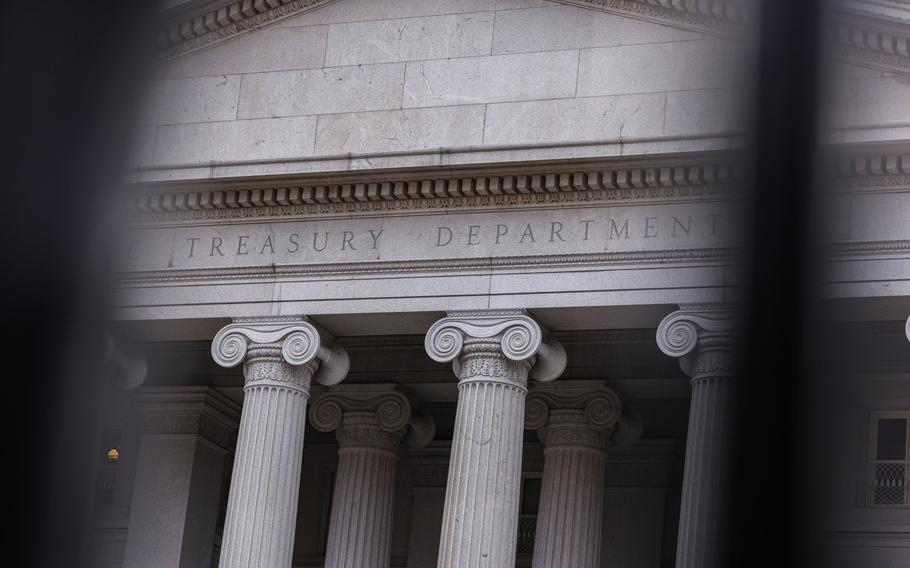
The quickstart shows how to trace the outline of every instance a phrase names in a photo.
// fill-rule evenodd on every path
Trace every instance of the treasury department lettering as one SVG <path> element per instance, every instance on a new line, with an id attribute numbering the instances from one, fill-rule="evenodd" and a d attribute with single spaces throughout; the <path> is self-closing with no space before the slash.
<path id="1" fill-rule="evenodd" d="M 717 236 L 723 218 L 719 212 L 702 215 L 633 217 L 587 218 L 568 220 L 544 220 L 516 222 L 468 223 L 409 223 L 408 217 L 366 228 L 351 227 L 333 230 L 305 230 L 305 224 L 296 228 L 288 224 L 278 225 L 267 231 L 259 230 L 240 231 L 233 235 L 221 230 L 217 235 L 188 235 L 175 244 L 177 254 L 186 258 L 215 257 L 322 255 L 363 252 L 380 253 L 400 246 L 414 252 L 416 246 L 431 254 L 461 248 L 508 248 L 550 244 L 583 245 L 585 249 L 609 250 L 611 242 L 655 239 L 672 240 Z"/>
<path id="2" fill-rule="evenodd" d="M 715 204 L 691 204 L 671 212 L 663 206 L 602 209 L 582 208 L 572 211 L 512 211 L 430 216 L 412 215 L 351 219 L 317 220 L 188 227 L 141 232 L 127 242 L 128 270 L 248 266 L 279 264 L 428 260 L 439 259 L 573 254 L 714 247 L 720 245 L 732 222 Z"/>
<path id="3" fill-rule="evenodd" d="M 646 239 L 659 237 L 662 231 L 672 238 L 691 235 L 693 227 L 693 216 L 673 217 L 664 219 L 657 217 L 647 217 L 638 220 L 624 219 L 609 219 L 605 222 L 592 219 L 581 219 L 574 224 L 561 221 L 550 221 L 546 223 L 528 223 L 513 225 L 498 223 L 494 225 L 469 225 L 462 227 L 440 225 L 436 227 L 435 247 L 447 247 L 451 245 L 477 246 L 482 244 L 501 245 L 505 243 L 521 244 L 541 241 L 550 242 L 588 241 L 592 239 L 606 240 L 639 238 Z M 706 234 L 715 236 L 718 228 L 717 224 L 721 214 L 708 214 L 706 218 Z"/>

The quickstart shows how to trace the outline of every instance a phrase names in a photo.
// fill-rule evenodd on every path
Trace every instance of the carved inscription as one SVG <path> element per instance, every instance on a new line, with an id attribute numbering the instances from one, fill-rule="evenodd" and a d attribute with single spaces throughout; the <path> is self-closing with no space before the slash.
<path id="1" fill-rule="evenodd" d="M 159 270 L 173 268 L 207 268 L 253 266 L 276 264 L 324 264 L 331 263 L 572 254 L 706 248 L 728 245 L 732 220 L 719 203 L 654 206 L 591 208 L 565 210 L 490 212 L 469 214 L 424 216 L 420 215 L 328 220 L 147 229 L 132 234 L 126 244 L 125 258 L 127 270 Z"/>

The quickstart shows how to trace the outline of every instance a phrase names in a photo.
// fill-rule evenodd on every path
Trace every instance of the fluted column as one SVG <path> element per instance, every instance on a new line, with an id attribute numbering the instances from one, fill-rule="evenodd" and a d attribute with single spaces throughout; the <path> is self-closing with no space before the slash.
<path id="1" fill-rule="evenodd" d="M 304 438 L 306 406 L 312 378 L 323 384 L 334 384 L 343 380 L 349 365 L 347 354 L 340 348 L 325 345 L 331 339 L 303 318 L 237 320 L 219 331 L 213 342 L 212 355 L 218 364 L 228 367 L 244 362 L 244 398 L 219 566 L 223 568 L 259 567 L 268 568 L 287 568 L 291 566 Z"/>
<path id="2" fill-rule="evenodd" d="M 435 429 L 431 418 L 412 421 L 412 405 L 406 396 L 395 389 L 395 384 L 372 384 L 368 385 L 340 385 L 314 402 L 310 418 L 311 424 L 320 431 L 335 431 L 340 445 L 338 469 L 336 474 L 325 562 L 326 568 L 387 568 L 390 562 L 396 483 L 400 442 L 412 422 L 411 437 L 423 444 L 432 439 Z"/>
<path id="3" fill-rule="evenodd" d="M 728 448 L 729 412 L 733 372 L 734 329 L 735 321 L 733 312 L 721 309 L 682 309 L 667 316 L 658 327 L 657 342 L 664 354 L 679 358 L 682 369 L 691 379 L 692 391 L 682 494 L 676 564 L 677 568 L 712 568 L 719 565 L 722 539 L 718 534 L 723 526 L 721 499 L 725 489 Z"/>
<path id="4" fill-rule="evenodd" d="M 621 415 L 621 400 L 611 389 L 586 383 L 574 385 L 543 385 L 533 390 L 529 396 L 525 412 L 527 429 L 536 430 L 544 448 L 544 468 L 533 559 L 533 568 L 600 568 L 604 517 L 604 491 L 606 468 L 606 450 L 608 438 Z"/>
<path id="5" fill-rule="evenodd" d="M 498 311 L 450 312 L 447 317 L 435 323 L 427 333 L 425 345 L 429 356 L 439 362 L 451 362 L 459 381 L 459 393 L 443 517 L 438 568 L 511 568 L 515 563 L 524 413 L 528 376 L 541 381 L 555 380 L 565 368 L 565 352 L 558 343 L 546 340 L 539 325 L 522 311 Z"/>

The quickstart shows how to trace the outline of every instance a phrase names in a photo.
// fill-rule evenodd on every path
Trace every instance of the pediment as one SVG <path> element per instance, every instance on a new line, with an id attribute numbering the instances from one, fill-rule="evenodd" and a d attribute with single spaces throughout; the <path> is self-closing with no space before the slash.
<path id="1" fill-rule="evenodd" d="M 167 28 L 157 35 L 162 59 L 170 59 L 212 46 L 246 33 L 340 3 L 350 5 L 340 9 L 358 10 L 354 0 L 172 0 L 165 8 Z M 518 7 L 534 7 L 558 4 L 570 5 L 585 9 L 614 14 L 694 31 L 721 36 L 734 34 L 740 26 L 740 10 L 736 5 L 743 0 L 712 0 L 710 9 L 698 5 L 707 3 L 688 0 L 657 1 L 651 0 L 557 0 L 553 2 L 538 0 L 527 1 L 479 0 L 464 2 L 451 1 L 452 7 L 444 8 L 448 0 L 423 1 L 420 10 L 430 13 L 454 13 L 486 9 L 487 3 L 495 9 Z M 406 2 L 390 2 L 400 9 Z"/>
<path id="2" fill-rule="evenodd" d="M 350 3 L 355 0 L 171 0 L 163 5 L 167 27 L 158 34 L 159 54 L 163 60 L 178 58 L 222 43 L 256 30 L 339 3 Z M 899 73 L 910 73 L 910 8 L 905 4 L 892 0 L 845 0 L 838 3 L 835 21 L 838 52 L 840 58 L 852 64 Z M 567 4 L 590 10 L 613 14 L 720 37 L 736 35 L 746 23 L 754 19 L 756 0 L 553 0 L 550 4 Z M 530 1 L 523 4 L 531 5 L 547 3 Z M 426 5 L 444 3 L 440 1 L 427 1 Z M 489 0 L 490 4 L 500 4 L 502 0 Z"/>

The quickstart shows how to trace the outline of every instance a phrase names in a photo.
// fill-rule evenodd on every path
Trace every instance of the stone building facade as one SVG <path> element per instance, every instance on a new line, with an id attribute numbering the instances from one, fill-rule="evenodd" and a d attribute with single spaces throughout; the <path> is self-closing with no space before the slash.
<path id="1" fill-rule="evenodd" d="M 141 388 L 119 394 L 107 414 L 92 527 L 93 555 L 107 567 L 430 567 L 713 567 L 713 523 L 725 437 L 739 281 L 737 186 L 744 113 L 739 108 L 751 51 L 742 33 L 753 9 L 741 2 L 481 0 L 186 0 L 170 3 L 159 42 L 161 59 L 137 137 L 130 181 L 134 188 L 114 305 L 118 329 L 141 344 L 150 372 Z M 837 66 L 825 135 L 839 166 L 831 178 L 825 293 L 838 327 L 869 345 L 870 359 L 848 373 L 860 392 L 844 444 L 845 469 L 826 531 L 840 558 L 882 567 L 904 565 L 910 546 L 910 434 L 910 352 L 904 324 L 910 314 L 910 12 L 895 2 L 845 2 L 838 12 Z"/>

